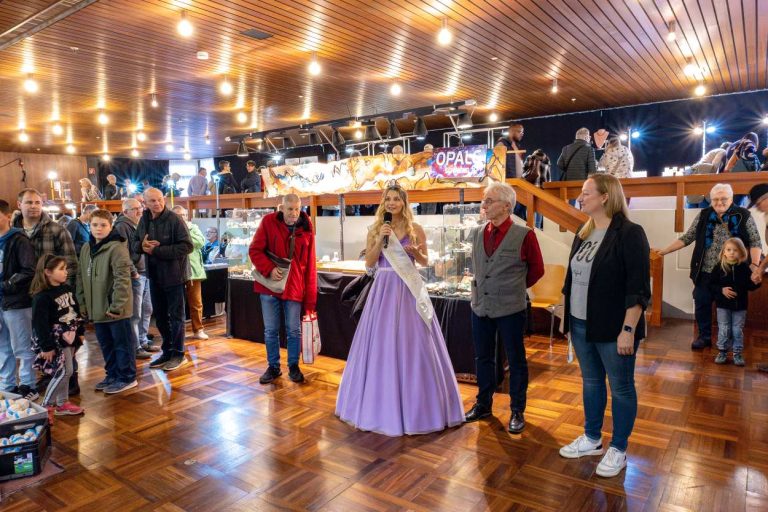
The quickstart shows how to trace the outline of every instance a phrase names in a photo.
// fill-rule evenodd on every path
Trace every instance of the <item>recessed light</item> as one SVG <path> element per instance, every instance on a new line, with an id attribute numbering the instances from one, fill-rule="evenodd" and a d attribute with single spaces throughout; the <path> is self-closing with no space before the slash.
<path id="1" fill-rule="evenodd" d="M 73 52 L 75 52 L 79 51 L 79 47 L 75 46 L 70 46 L 69 49 Z"/>
<path id="2" fill-rule="evenodd" d="M 196 55 L 198 60 L 207 60 L 209 59 L 209 55 L 208 52 L 204 51 L 198 51 Z"/>
<path id="3" fill-rule="evenodd" d="M 494 56 L 495 57 L 491 57 L 492 62 L 493 61 L 497 61 L 498 59 L 498 57 Z"/>
<path id="4" fill-rule="evenodd" d="M 574 102 L 576 101 L 576 98 L 571 98 L 571 101 Z"/>

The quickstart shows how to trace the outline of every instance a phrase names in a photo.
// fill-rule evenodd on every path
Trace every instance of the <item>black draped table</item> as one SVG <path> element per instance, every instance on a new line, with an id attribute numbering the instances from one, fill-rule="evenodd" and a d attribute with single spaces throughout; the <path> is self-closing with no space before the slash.
<path id="1" fill-rule="evenodd" d="M 226 264 L 205 265 L 206 275 L 206 279 L 202 281 L 201 288 L 201 293 L 203 308 L 203 317 L 208 318 L 215 315 L 215 303 L 225 303 L 227 299 L 228 269 Z M 189 308 L 185 299 L 185 318 L 189 319 Z"/>
<path id="2" fill-rule="evenodd" d="M 341 294 L 345 286 L 357 276 L 335 272 L 318 272 L 318 298 L 316 307 L 322 343 L 321 354 L 332 357 L 346 360 L 355 333 L 355 324 L 351 317 L 351 304 L 341 302 Z M 431 299 L 445 339 L 447 348 L 455 372 L 461 380 L 472 380 L 475 372 L 474 352 L 471 329 L 471 312 L 469 300 L 432 296 Z M 234 337 L 254 341 L 263 342 L 264 328 L 259 296 L 253 292 L 253 281 L 229 279 L 229 289 L 227 305 L 228 319 L 228 332 Z M 499 354 L 497 358 L 500 376 L 503 379 L 503 350 L 499 343 Z M 282 347 L 285 347 L 285 333 L 281 326 L 280 338 Z"/>

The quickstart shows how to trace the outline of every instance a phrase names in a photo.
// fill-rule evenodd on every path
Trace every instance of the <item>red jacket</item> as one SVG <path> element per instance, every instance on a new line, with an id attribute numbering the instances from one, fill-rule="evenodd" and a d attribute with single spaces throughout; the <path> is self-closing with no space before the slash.
<path id="1" fill-rule="evenodd" d="M 304 311 L 313 311 L 316 305 L 317 289 L 315 242 L 312 224 L 310 219 L 306 213 L 301 212 L 295 228 L 295 246 L 293 258 L 285 288 L 282 294 L 274 293 L 257 282 L 254 283 L 254 293 L 271 295 L 283 299 L 302 303 Z M 279 257 L 288 258 L 290 232 L 288 226 L 284 223 L 282 211 L 266 215 L 262 220 L 249 247 L 249 256 L 256 270 L 267 278 L 275 266 L 265 254 L 267 249 Z"/>

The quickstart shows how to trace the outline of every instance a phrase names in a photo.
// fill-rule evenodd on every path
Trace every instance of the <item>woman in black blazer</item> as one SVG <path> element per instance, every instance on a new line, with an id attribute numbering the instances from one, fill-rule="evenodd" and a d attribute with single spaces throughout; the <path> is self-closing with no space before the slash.
<path id="1" fill-rule="evenodd" d="M 582 374 L 585 415 L 585 433 L 559 451 L 563 457 L 578 458 L 587 455 L 600 455 L 603 451 L 601 433 L 607 400 L 606 374 L 610 383 L 612 398 L 613 435 L 610 445 L 596 471 L 599 476 L 610 477 L 618 475 L 626 466 L 626 450 L 637 412 L 637 397 L 634 381 L 636 351 L 640 340 L 645 336 L 644 312 L 650 300 L 650 248 L 643 228 L 629 220 L 626 202 L 619 180 L 608 174 L 595 174 L 585 181 L 579 199 L 582 211 L 591 217 L 575 237 L 569 260 L 569 267 L 563 291 L 565 298 L 565 327 L 578 357 Z"/>

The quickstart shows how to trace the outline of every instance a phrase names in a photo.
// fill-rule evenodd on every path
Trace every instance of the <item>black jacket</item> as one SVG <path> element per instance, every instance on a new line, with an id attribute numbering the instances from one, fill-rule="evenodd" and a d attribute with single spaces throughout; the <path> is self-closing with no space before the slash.
<path id="1" fill-rule="evenodd" d="M 557 165 L 561 171 L 561 175 L 559 181 L 583 181 L 591 174 L 596 173 L 596 160 L 594 150 L 588 142 L 577 138 L 574 142 L 564 147 L 558 160 Z"/>
<path id="2" fill-rule="evenodd" d="M 135 237 L 136 227 L 125 215 L 121 214 L 115 222 L 113 226 L 113 231 L 117 232 L 121 237 L 128 241 L 129 252 L 134 269 L 140 274 L 144 274 L 146 271 L 145 254 L 135 252 L 133 243 Z"/>
<path id="3" fill-rule="evenodd" d="M 587 312 L 587 332 L 586 339 L 591 342 L 615 342 L 623 328 L 626 310 L 640 304 L 645 312 L 651 298 L 650 280 L 650 248 L 645 232 L 641 226 L 630 221 L 622 214 L 618 212 L 613 218 L 595 257 L 591 270 L 589 282 Z M 571 282 L 572 282 L 570 263 L 583 241 L 576 235 L 569 258 L 569 265 L 563 290 L 565 311 L 565 332 L 569 332 Z M 645 321 L 643 313 L 635 330 L 635 341 L 645 337 Z"/>
<path id="4" fill-rule="evenodd" d="M 712 206 L 702 209 L 699 215 L 699 219 L 696 232 L 696 238 L 691 260 L 689 276 L 695 284 L 701 283 L 701 278 L 708 279 L 701 270 L 706 252 L 706 229 L 710 216 L 714 210 Z M 732 204 L 726 213 L 740 215 L 735 236 L 741 239 L 744 243 L 745 247 L 750 248 L 752 244 L 746 228 L 746 224 L 751 215 L 750 211 L 744 208 Z"/>
<path id="5" fill-rule="evenodd" d="M 153 220 L 150 209 L 144 212 L 136 230 L 135 236 L 131 244 L 131 250 L 139 254 L 145 254 L 148 279 L 153 283 L 163 288 L 184 284 L 189 279 L 190 273 L 188 255 L 194 250 L 191 238 L 185 223 L 177 214 L 166 208 L 157 218 Z M 152 254 L 145 253 L 141 245 L 146 234 L 150 240 L 160 241 L 160 245 L 153 250 Z"/>
<path id="6" fill-rule="evenodd" d="M 0 288 L 2 292 L 2 300 L 0 304 L 2 310 L 23 309 L 31 307 L 32 300 L 29 294 L 29 288 L 35 272 L 36 261 L 34 248 L 30 240 L 23 231 L 17 231 L 7 240 L 0 261 L 2 261 L 2 274 L 0 274 Z"/>
<path id="7" fill-rule="evenodd" d="M 226 194 L 237 193 L 239 192 L 237 184 L 234 177 L 231 172 L 224 173 L 223 171 L 218 174 L 219 178 L 218 187 L 219 194 Z"/>
<path id="8" fill-rule="evenodd" d="M 66 229 L 69 233 L 72 239 L 76 253 L 78 256 L 83 245 L 89 241 L 90 237 L 90 232 L 88 228 L 79 218 L 75 218 L 67 224 Z"/>
<path id="9" fill-rule="evenodd" d="M 58 348 L 62 348 L 68 345 L 64 338 L 66 332 L 71 332 L 73 337 L 81 322 L 79 306 L 76 300 L 74 290 L 66 284 L 46 289 L 36 294 L 33 300 L 33 307 L 32 323 L 33 335 L 41 352 L 47 352 Z"/>
<path id="10" fill-rule="evenodd" d="M 725 271 L 718 265 L 713 272 L 710 282 L 710 287 L 718 308 L 736 311 L 745 311 L 748 307 L 748 292 L 759 288 L 761 284 L 754 284 L 751 279 L 752 272 L 747 261 L 731 267 L 729 271 Z M 721 289 L 725 287 L 731 287 L 737 294 L 736 298 L 730 299 L 724 296 Z"/>
<path id="11" fill-rule="evenodd" d="M 241 191 L 245 193 L 261 192 L 261 176 L 259 171 L 257 170 L 248 173 L 241 183 Z"/>
<path id="12" fill-rule="evenodd" d="M 118 188 L 116 185 L 108 184 L 104 186 L 103 194 L 104 200 L 115 200 L 120 199 L 120 193 Z"/>

